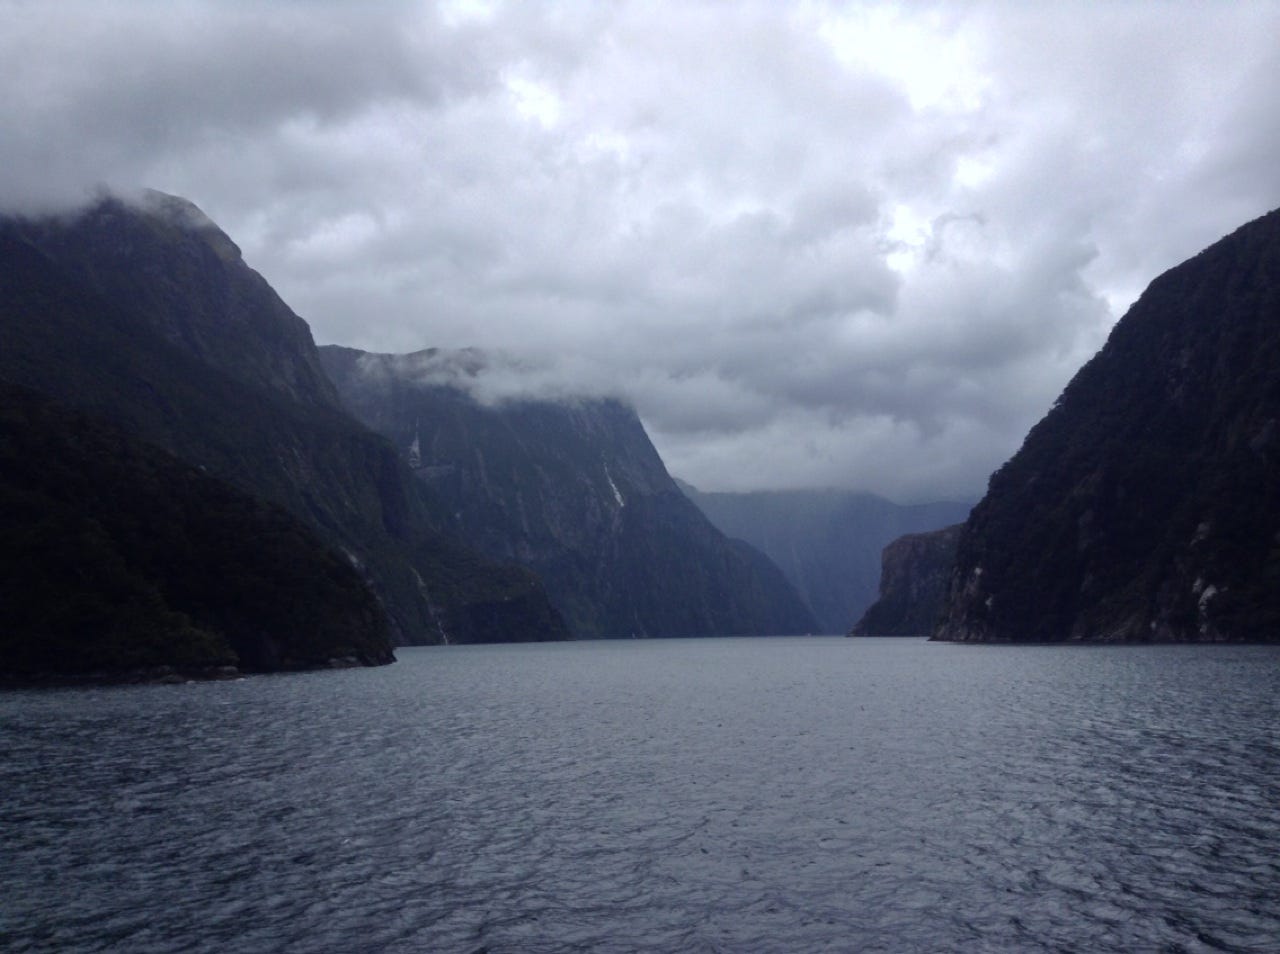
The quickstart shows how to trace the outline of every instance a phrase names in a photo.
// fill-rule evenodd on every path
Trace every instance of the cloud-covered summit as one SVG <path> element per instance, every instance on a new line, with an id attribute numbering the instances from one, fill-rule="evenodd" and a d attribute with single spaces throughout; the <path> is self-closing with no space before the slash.
<path id="1" fill-rule="evenodd" d="M 1149 279 L 1243 222 L 1279 204 L 1280 5 L 1273 3 L 862 4 L 686 3 L 89 3 L 0 3 L 0 202 L 21 212 L 61 207 L 88 198 L 98 186 L 163 189 L 195 200 L 324 340 L 379 352 L 471 347 L 520 355 L 493 390 L 621 395 L 635 403 L 673 472 L 707 489 L 835 485 L 873 490 L 901 500 L 977 493 Z"/>

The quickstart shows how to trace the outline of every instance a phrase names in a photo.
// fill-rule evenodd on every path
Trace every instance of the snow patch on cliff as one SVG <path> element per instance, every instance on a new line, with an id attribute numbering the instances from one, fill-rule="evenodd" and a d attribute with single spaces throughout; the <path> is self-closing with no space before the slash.
<path id="1" fill-rule="evenodd" d="M 604 470 L 606 479 L 613 493 L 615 499 L 619 507 L 625 507 L 625 499 L 619 490 L 610 473 L 607 463 L 604 463 Z"/>

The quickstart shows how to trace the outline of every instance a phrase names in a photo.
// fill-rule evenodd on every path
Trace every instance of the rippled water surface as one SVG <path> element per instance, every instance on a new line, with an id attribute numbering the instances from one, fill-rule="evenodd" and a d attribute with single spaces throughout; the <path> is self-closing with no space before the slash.
<path id="1" fill-rule="evenodd" d="M 1280 649 L 1263 647 L 963 647 L 910 641 L 827 638 L 608 642 L 403 650 L 394 666 L 189 685 L 0 693 L 0 948 L 9 951 L 808 951 L 1280 951 Z"/>

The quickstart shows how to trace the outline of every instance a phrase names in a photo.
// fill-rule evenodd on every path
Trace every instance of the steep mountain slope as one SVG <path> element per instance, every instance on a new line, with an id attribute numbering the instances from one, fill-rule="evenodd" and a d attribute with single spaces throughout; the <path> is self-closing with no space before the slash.
<path id="1" fill-rule="evenodd" d="M 834 490 L 733 493 L 703 493 L 688 485 L 681 487 L 723 533 L 753 545 L 775 562 L 812 610 L 824 632 L 844 633 L 877 597 L 882 548 L 903 534 L 930 531 L 965 519 L 972 504 L 944 502 L 902 506 L 875 495 Z"/>
<path id="2" fill-rule="evenodd" d="M 937 622 L 949 584 L 962 525 L 958 524 L 928 533 L 905 535 L 890 543 L 882 552 L 882 567 L 878 598 L 851 629 L 851 636 L 923 636 L 931 634 Z"/>
<path id="3" fill-rule="evenodd" d="M 5 527 L 6 545 L 0 555 L 0 671 L 10 676 L 69 675 L 168 666 L 192 673 L 231 666 L 244 670 L 272 670 L 346 663 L 385 663 L 393 660 L 385 615 L 355 570 L 287 512 L 258 501 L 105 424 L 61 408 L 27 390 L 0 384 L 0 525 Z"/>
<path id="4" fill-rule="evenodd" d="M 47 218 L 24 223 L 23 235 L 63 268 L 73 281 L 111 302 L 126 303 L 131 319 L 192 356 L 241 383 L 278 392 L 304 405 L 337 409 L 337 395 L 321 369 L 309 328 L 279 297 L 262 276 L 244 263 L 238 246 L 193 204 L 180 198 L 149 190 L 133 204 L 115 198 L 98 202 L 74 218 Z"/>
<path id="5" fill-rule="evenodd" d="M 578 636 L 671 636 L 813 632 L 816 623 L 778 571 L 761 555 L 723 537 L 675 486 L 633 411 L 616 401 L 595 400 L 561 404 L 532 400 L 485 407 L 449 381 L 451 375 L 482 373 L 483 355 L 432 351 L 408 355 L 377 355 L 327 346 L 320 351 L 326 369 L 355 415 L 397 444 L 417 476 L 447 507 L 455 530 L 491 558 L 516 560 L 536 572 Z"/>
<path id="6" fill-rule="evenodd" d="M 0 221 L 0 376 L 105 419 L 263 500 L 279 504 L 303 520 L 360 569 L 384 605 L 397 643 L 564 637 L 568 633 L 531 573 L 516 567 L 495 567 L 433 527 L 430 505 L 392 447 L 337 408 L 334 390 L 322 372 L 308 329 L 235 254 L 231 241 L 188 208 L 154 198 L 139 208 L 110 198 L 76 216 L 59 219 Z"/>
<path id="7" fill-rule="evenodd" d="M 999 470 L 963 531 L 943 621 L 934 638 L 967 641 L 1059 640 L 1208 641 L 1280 639 L 1280 253 L 1280 210 L 1250 223 L 1154 281 L 1117 325 L 1103 349 L 1073 379 L 1048 415 L 1033 428 L 1019 452 Z"/>

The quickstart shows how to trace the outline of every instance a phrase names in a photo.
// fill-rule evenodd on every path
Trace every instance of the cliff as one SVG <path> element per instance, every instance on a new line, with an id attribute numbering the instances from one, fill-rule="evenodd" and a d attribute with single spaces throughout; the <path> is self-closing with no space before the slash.
<path id="1" fill-rule="evenodd" d="M 1274 641 L 1280 638 L 1280 252 L 1280 210 L 1257 219 L 1156 279 L 1116 326 L 1103 349 L 1071 381 L 1051 411 L 1033 428 L 1019 452 L 991 478 L 989 489 L 962 532 L 944 614 L 934 638 L 961 641 Z"/>
<path id="2" fill-rule="evenodd" d="M 577 636 L 675 636 L 814 632 L 817 624 L 775 566 L 746 545 L 727 540 L 676 487 L 633 410 L 614 400 L 514 401 L 486 407 L 469 395 L 458 377 L 484 373 L 485 356 L 474 352 L 427 351 L 409 355 L 380 355 L 328 346 L 320 354 L 347 407 L 361 420 L 390 439 L 421 482 L 441 504 L 453 531 L 492 559 L 516 561 L 536 572 Z"/>
<path id="3" fill-rule="evenodd" d="M 443 531 L 420 487 L 389 444 L 341 411 L 306 326 L 243 261 L 229 239 L 183 201 L 153 195 L 139 205 L 108 198 L 73 216 L 35 220 L 0 219 L 0 377 L 111 423 L 135 439 L 156 446 L 248 495 L 284 508 L 355 567 L 377 597 L 397 644 L 562 638 L 568 633 L 533 575 L 517 566 L 495 566 Z"/>
<path id="4" fill-rule="evenodd" d="M 337 409 L 337 395 L 321 368 L 309 327 L 283 302 L 263 277 L 246 264 L 237 245 L 192 203 L 179 197 L 150 190 L 133 202 L 107 197 L 73 216 L 22 221 L 20 233 L 65 272 L 65 281 L 89 289 L 106 301 L 126 304 L 131 322 L 240 383 L 273 391 L 303 405 Z"/>
<path id="5" fill-rule="evenodd" d="M 113 427 L 66 410 L 24 389 L 0 384 L 0 519 L 7 537 L 0 559 L 0 669 L 9 678 L 98 675 L 109 679 L 166 666 L 193 675 L 345 665 L 393 662 L 387 623 L 376 600 L 354 569 L 290 514 L 248 496 Z"/>
<path id="6" fill-rule="evenodd" d="M 879 597 L 851 629 L 850 636 L 926 636 L 932 633 L 940 615 L 950 579 L 962 525 L 958 524 L 928 533 L 904 535 L 886 546 L 882 552 Z"/>
<path id="7" fill-rule="evenodd" d="M 767 491 L 746 493 L 704 492 L 683 484 L 685 492 L 724 534 L 750 543 L 775 562 L 817 618 L 823 633 L 844 633 L 876 599 L 881 575 L 881 550 L 903 534 L 930 531 L 961 521 L 969 514 L 971 503 L 946 501 L 903 506 L 873 494 L 836 490 Z"/>

